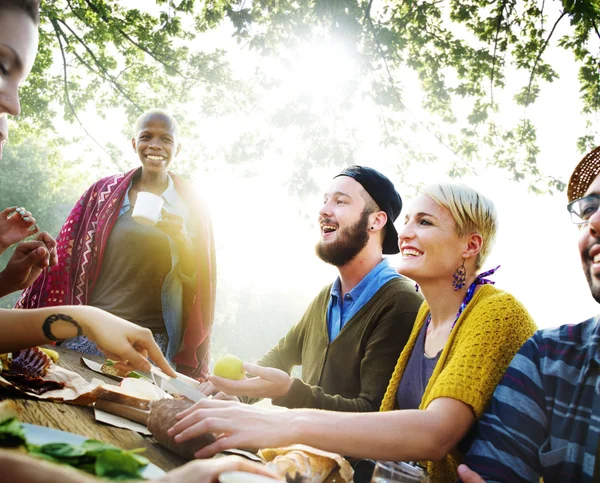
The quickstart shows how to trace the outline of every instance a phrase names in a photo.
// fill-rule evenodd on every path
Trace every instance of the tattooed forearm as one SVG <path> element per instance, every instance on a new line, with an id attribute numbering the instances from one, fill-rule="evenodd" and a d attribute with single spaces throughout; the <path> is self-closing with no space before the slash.
<path id="1" fill-rule="evenodd" d="M 48 339 L 54 341 L 61 341 L 65 339 L 57 338 L 52 332 L 51 327 L 53 323 L 59 321 L 63 321 L 72 324 L 77 330 L 76 336 L 80 336 L 83 335 L 83 331 L 79 323 L 69 316 L 64 314 L 54 314 L 48 317 L 47 317 L 43 324 L 42 329 L 44 336 Z"/>

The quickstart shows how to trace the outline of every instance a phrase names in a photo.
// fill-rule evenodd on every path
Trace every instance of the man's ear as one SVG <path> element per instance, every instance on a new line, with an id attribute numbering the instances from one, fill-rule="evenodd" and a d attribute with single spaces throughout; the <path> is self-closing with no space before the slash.
<path id="1" fill-rule="evenodd" d="M 132 138 L 131 140 L 132 146 L 134 151 L 137 151 L 136 145 L 136 141 L 135 138 Z"/>
<path id="2" fill-rule="evenodd" d="M 369 225 L 369 229 L 373 228 L 372 232 L 373 231 L 380 230 L 384 228 L 387 222 L 387 215 L 383 210 L 378 212 L 372 213 L 369 217 L 370 221 Z"/>
<path id="3" fill-rule="evenodd" d="M 181 144 L 180 142 L 177 146 L 175 154 L 175 156 L 178 156 L 180 152 L 181 148 Z"/>

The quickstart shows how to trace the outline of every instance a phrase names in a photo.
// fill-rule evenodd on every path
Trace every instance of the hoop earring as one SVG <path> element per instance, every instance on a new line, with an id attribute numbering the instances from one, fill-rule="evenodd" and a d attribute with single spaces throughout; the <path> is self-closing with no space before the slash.
<path id="1" fill-rule="evenodd" d="M 464 286 L 466 281 L 466 277 L 467 273 L 464 264 L 465 259 L 463 259 L 461 266 L 457 268 L 453 275 L 453 279 L 452 284 L 455 291 L 462 289 Z"/>

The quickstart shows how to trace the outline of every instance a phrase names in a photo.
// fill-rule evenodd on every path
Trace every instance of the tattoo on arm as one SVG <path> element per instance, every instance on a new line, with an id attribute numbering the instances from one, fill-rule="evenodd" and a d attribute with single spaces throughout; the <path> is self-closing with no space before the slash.
<path id="1" fill-rule="evenodd" d="M 67 315 L 63 314 L 54 314 L 48 317 L 47 317 L 43 324 L 42 329 L 44 336 L 48 339 L 55 342 L 65 340 L 56 337 L 52 334 L 51 327 L 54 322 L 59 321 L 64 321 L 69 323 L 73 325 L 77 330 L 76 336 L 80 336 L 84 334 L 81 326 L 71 317 Z"/>

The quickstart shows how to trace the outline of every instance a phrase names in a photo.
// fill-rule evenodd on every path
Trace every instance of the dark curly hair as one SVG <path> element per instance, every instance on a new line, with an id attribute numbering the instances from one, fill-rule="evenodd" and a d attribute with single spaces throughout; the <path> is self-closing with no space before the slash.
<path id="1" fill-rule="evenodd" d="M 40 0 L 0 0 L 0 11 L 9 9 L 16 10 L 20 10 L 26 13 L 33 20 L 36 25 L 38 25 L 40 20 L 39 12 Z"/>

